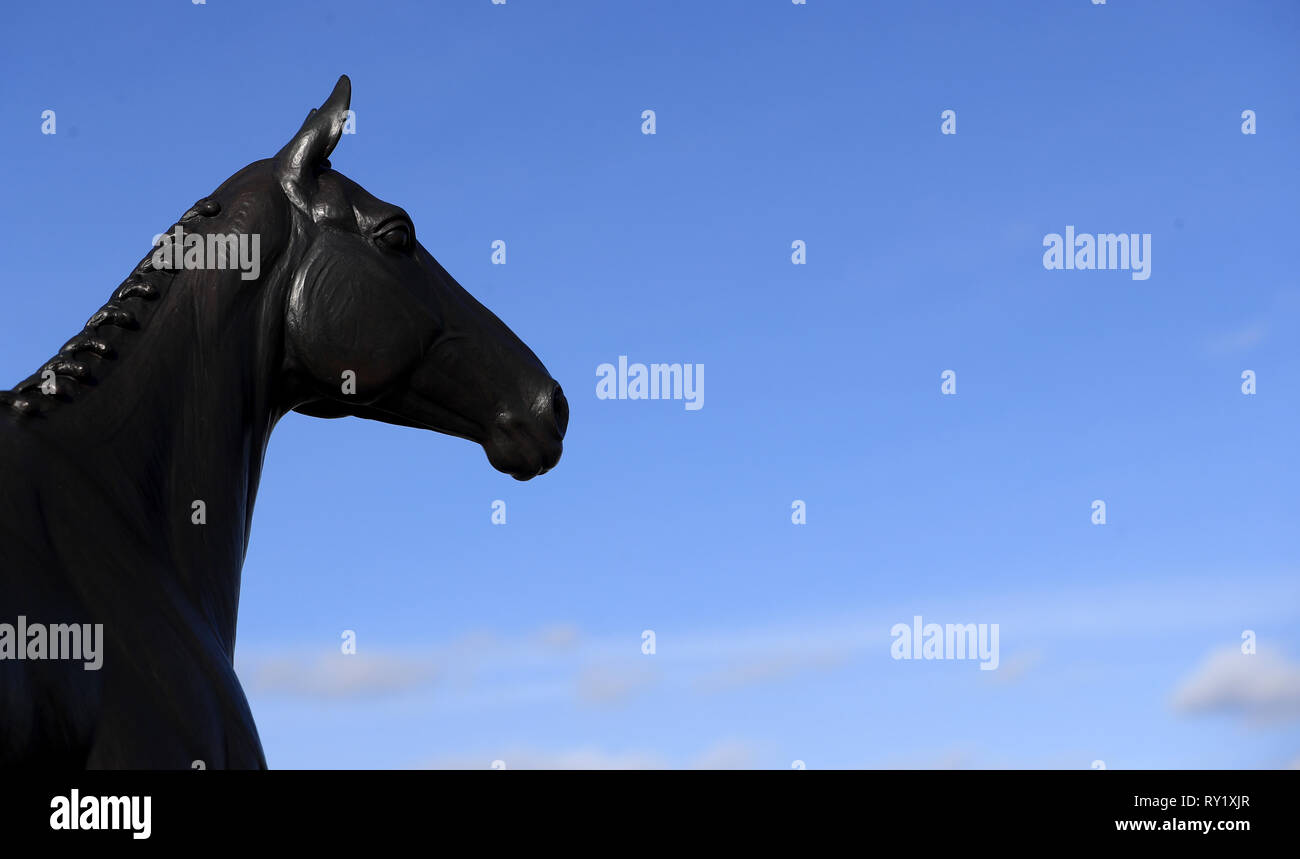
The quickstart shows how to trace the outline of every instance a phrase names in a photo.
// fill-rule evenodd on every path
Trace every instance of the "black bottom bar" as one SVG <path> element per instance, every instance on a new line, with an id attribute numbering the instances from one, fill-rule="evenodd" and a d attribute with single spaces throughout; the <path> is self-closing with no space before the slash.
<path id="1" fill-rule="evenodd" d="M 17 837 L 82 846 L 157 843 L 186 847 L 224 843 L 251 845 L 286 836 L 335 846 L 340 838 L 368 840 L 408 833 L 415 836 L 461 833 L 488 846 L 515 837 L 534 844 L 588 842 L 619 850 L 593 827 L 622 826 L 633 848 L 651 830 L 673 840 L 673 833 L 704 830 L 716 836 L 833 836 L 841 831 L 859 845 L 893 835 L 926 845 L 939 840 L 994 845 L 1025 840 L 1055 845 L 1081 838 L 1185 845 L 1195 840 L 1225 847 L 1256 835 L 1293 835 L 1300 774 L 1282 771 L 1110 771 L 779 771 L 739 772 L 423 772 L 331 771 L 124 773 L 7 772 L 0 780 L 0 822 L 6 847 Z"/>

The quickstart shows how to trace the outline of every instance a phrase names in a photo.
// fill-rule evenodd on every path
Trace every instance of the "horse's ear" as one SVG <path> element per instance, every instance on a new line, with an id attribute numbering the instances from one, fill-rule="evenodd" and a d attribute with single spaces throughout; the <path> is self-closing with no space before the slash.
<path id="1" fill-rule="evenodd" d="M 349 78 L 344 74 L 339 79 L 330 96 L 320 108 L 312 110 L 293 139 L 281 149 L 275 158 L 276 175 L 287 196 L 300 209 L 307 210 L 315 187 L 316 172 L 334 149 L 341 135 L 347 116 L 350 103 L 351 87 Z"/>

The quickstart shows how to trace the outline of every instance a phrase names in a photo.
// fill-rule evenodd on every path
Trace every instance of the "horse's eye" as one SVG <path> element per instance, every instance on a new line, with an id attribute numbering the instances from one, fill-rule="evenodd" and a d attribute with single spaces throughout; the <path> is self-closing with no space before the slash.
<path id="1" fill-rule="evenodd" d="M 411 245 L 411 235 L 408 226 L 398 224 L 387 229 L 376 237 L 376 241 L 381 245 L 392 250 L 407 250 Z"/>

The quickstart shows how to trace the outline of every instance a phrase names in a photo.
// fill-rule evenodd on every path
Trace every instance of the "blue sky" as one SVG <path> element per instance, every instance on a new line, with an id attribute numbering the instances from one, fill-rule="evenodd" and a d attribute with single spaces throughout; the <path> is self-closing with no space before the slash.
<path id="1" fill-rule="evenodd" d="M 142 256 L 152 236 L 246 163 L 274 154 L 344 72 L 352 77 L 356 129 L 333 154 L 335 168 L 413 215 L 422 244 L 534 349 L 569 394 L 572 418 L 560 467 L 527 484 L 496 473 L 472 443 L 388 425 L 287 416 L 271 439 L 243 581 L 237 662 L 272 767 L 568 766 L 935 767 L 1272 767 L 1300 765 L 1300 583 L 1297 557 L 1300 282 L 1295 267 L 1300 7 L 1290 2 L 1125 2 L 863 3 L 838 0 L 410 2 L 172 2 L 15 6 L 0 37 L 0 153 L 6 166 L 0 374 L 16 384 L 77 330 Z M 890 658 L 891 627 L 918 614 L 932 622 L 1000 624 L 1000 666 Z M 597 400 L 596 367 L 619 358 L 706 366 L 705 407 L 688 412 L 679 401 Z M 1151 273 L 1045 270 L 1042 239 L 1071 225 L 1079 232 L 1151 234 Z M 78 223 L 100 199 L 117 207 L 91 231 Z M 341 631 L 356 631 L 358 654 L 340 654 Z M 1238 653 L 1243 630 L 1256 632 L 1256 655 Z M 40 133 L 44 109 L 57 111 L 57 134 Z M 942 111 L 956 111 L 957 134 L 941 135 Z M 807 525 L 790 522 L 794 499 L 807 502 Z M 495 239 L 507 241 L 507 265 L 490 262 Z M 791 264 L 792 241 L 806 241 L 807 264 Z M 940 393 L 942 371 L 957 373 L 956 395 Z M 507 503 L 506 525 L 489 521 L 495 499 Z M 1091 523 L 1093 500 L 1106 501 L 1106 525 Z M 1241 133 L 1245 109 L 1256 111 L 1257 134 Z M 656 134 L 641 134 L 645 109 L 656 111 Z M 1257 394 L 1241 393 L 1245 369 L 1256 372 Z M 640 652 L 645 629 L 656 632 L 656 653 Z"/>

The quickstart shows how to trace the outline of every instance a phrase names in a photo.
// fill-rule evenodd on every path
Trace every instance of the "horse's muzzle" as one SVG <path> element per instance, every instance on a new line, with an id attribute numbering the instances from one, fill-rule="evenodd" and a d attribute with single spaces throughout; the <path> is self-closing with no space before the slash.
<path id="1" fill-rule="evenodd" d="M 569 407 L 560 385 L 552 383 L 549 389 L 540 394 L 523 414 L 505 410 L 498 414 L 488 439 L 483 445 L 492 467 L 522 481 L 544 474 L 555 466 L 561 457 L 569 419 Z"/>

